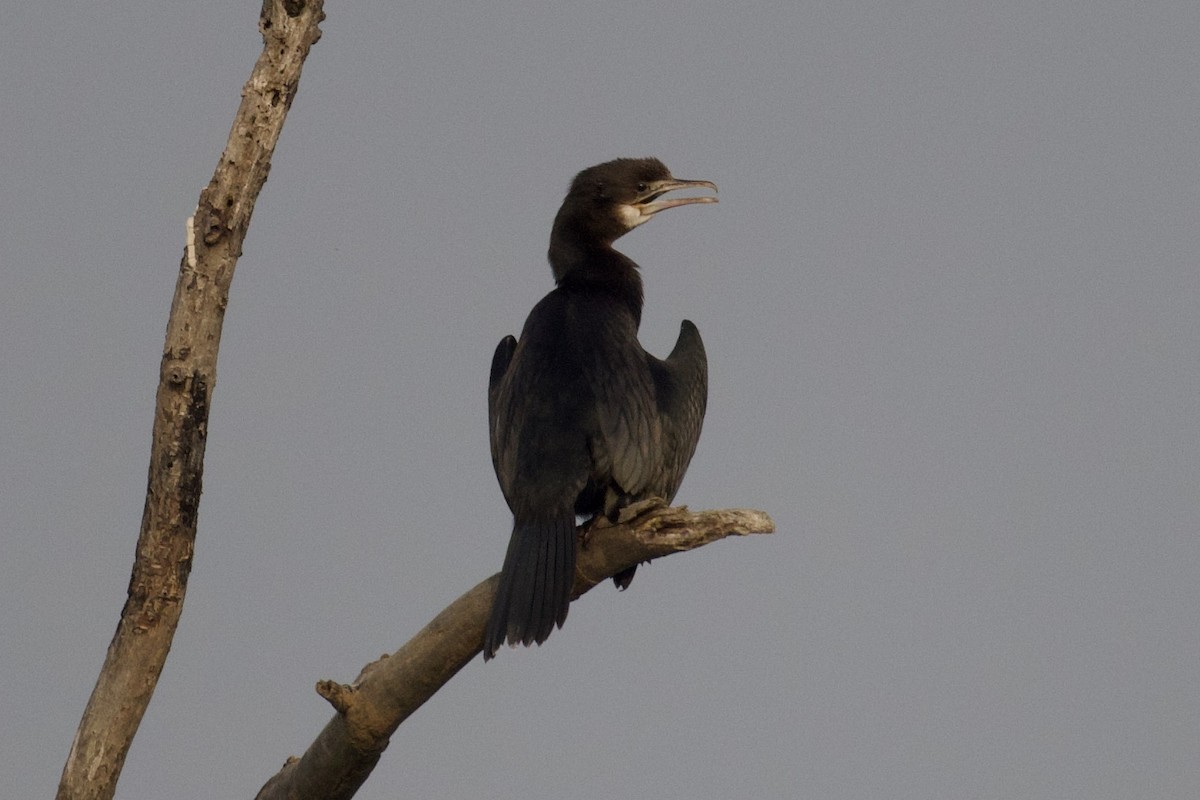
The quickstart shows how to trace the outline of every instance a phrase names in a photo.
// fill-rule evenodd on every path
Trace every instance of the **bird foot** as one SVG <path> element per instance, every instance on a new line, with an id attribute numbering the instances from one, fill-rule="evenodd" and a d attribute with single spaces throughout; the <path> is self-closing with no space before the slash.
<path id="1" fill-rule="evenodd" d="M 594 530 L 608 528 L 627 523 L 637 517 L 651 510 L 668 507 L 667 502 L 657 497 L 652 497 L 629 504 L 618 509 L 614 520 L 603 514 L 598 514 L 580 526 L 581 545 L 586 548 Z"/>
<path id="2" fill-rule="evenodd" d="M 619 509 L 617 520 L 617 524 L 624 524 L 646 512 L 660 508 L 667 508 L 667 503 L 663 499 L 656 497 L 651 497 L 630 504 Z"/>

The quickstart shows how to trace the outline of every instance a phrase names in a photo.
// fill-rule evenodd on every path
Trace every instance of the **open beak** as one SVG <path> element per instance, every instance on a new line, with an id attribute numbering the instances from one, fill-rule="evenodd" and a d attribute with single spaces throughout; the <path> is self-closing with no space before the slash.
<path id="1" fill-rule="evenodd" d="M 638 210 L 642 217 L 649 217 L 663 210 L 688 204 L 701 203 L 715 203 L 719 201 L 716 197 L 708 195 L 683 197 L 666 200 L 658 200 L 662 195 L 675 190 L 690 188 L 705 188 L 717 193 L 717 187 L 713 182 L 702 180 L 683 180 L 671 178 L 651 183 L 643 194 L 631 205 Z"/>

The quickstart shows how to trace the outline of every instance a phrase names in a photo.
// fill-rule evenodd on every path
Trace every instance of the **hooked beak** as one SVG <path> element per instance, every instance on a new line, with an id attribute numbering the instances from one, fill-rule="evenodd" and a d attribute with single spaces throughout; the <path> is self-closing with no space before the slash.
<path id="1" fill-rule="evenodd" d="M 718 203 L 717 197 L 707 195 L 676 198 L 667 200 L 658 200 L 662 195 L 675 190 L 690 188 L 707 188 L 716 193 L 718 188 L 713 182 L 702 180 L 683 180 L 671 178 L 650 183 L 647 190 L 631 204 L 644 219 L 666 209 L 696 203 Z"/>

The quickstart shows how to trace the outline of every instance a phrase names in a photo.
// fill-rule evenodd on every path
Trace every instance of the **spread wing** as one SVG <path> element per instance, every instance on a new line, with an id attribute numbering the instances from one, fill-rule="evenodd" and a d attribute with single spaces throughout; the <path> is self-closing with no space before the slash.
<path id="1" fill-rule="evenodd" d="M 562 331 L 563 305 L 561 295 L 551 293 L 531 312 L 518 342 L 507 336 L 496 348 L 489 380 L 489 425 L 493 464 L 502 491 L 513 513 L 523 519 L 571 507 L 589 478 L 588 431 L 595 428 L 588 391 L 574 353 Z"/>
<path id="2" fill-rule="evenodd" d="M 521 344 L 509 335 L 496 348 L 489 379 L 489 426 L 492 460 L 501 488 L 511 507 L 516 492 L 533 505 L 559 502 L 559 495 L 575 497 L 590 474 L 600 488 L 608 486 L 621 503 L 656 496 L 673 500 L 698 443 L 707 397 L 707 368 L 703 343 L 693 323 L 684 320 L 675 348 L 665 361 L 647 354 L 637 341 L 636 321 L 616 315 L 587 314 L 566 327 L 570 342 L 531 335 L 544 346 L 526 351 L 528 330 L 523 332 Z"/>
<path id="3" fill-rule="evenodd" d="M 511 427 L 512 404 L 501 399 L 503 381 L 509 370 L 517 344 L 516 339 L 510 335 L 500 341 L 494 353 L 489 378 L 488 402 L 490 446 L 493 464 L 499 483 L 507 499 L 516 468 L 512 462 L 515 453 L 504 441 L 504 432 Z"/>
<path id="4" fill-rule="evenodd" d="M 663 457 L 663 434 L 657 406 L 655 384 L 649 365 L 649 357 L 638 343 L 635 325 L 630 318 L 608 319 L 592 332 L 612 345 L 590 349 L 591 359 L 584 365 L 588 383 L 594 399 L 595 427 L 590 443 L 594 475 L 610 475 L 622 494 L 635 498 L 642 496 L 650 485 Z"/>
<path id="5" fill-rule="evenodd" d="M 654 382 L 663 440 L 663 459 L 648 488 L 649 492 L 671 502 L 678 490 L 696 448 L 700 435 L 707 402 L 707 363 L 705 350 L 699 332 L 692 322 L 684 320 L 674 349 L 664 362 L 649 356 L 650 369 Z"/>

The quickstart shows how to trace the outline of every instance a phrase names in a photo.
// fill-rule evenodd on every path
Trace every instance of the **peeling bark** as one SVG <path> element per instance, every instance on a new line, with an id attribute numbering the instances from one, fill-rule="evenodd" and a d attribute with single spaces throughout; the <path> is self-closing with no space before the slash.
<path id="1" fill-rule="evenodd" d="M 304 60 L 320 35 L 323 0 L 264 0 L 259 22 L 265 46 L 246 85 L 224 152 L 187 225 L 185 248 L 169 316 L 156 399 L 146 501 L 126 601 L 97 682 L 74 739 L 58 788 L 57 800 L 108 800 L 112 798 L 127 754 L 163 668 L 179 620 L 191 568 L 203 474 L 203 462 L 221 332 L 230 286 L 256 201 L 267 177 L 274 149 L 296 92 Z M 290 758 L 256 795 L 259 799 L 351 798 L 371 773 L 397 727 L 481 651 L 484 629 L 499 575 L 483 581 L 456 600 L 399 650 L 365 666 L 353 685 L 321 680 L 316 690 L 337 712 L 302 758 Z M 740 509 L 691 513 L 684 509 L 638 504 L 635 517 L 616 525 L 598 524 L 584 531 L 573 596 L 638 563 L 703 545 L 727 536 L 774 531 L 774 524 L 764 512 Z"/>
<path id="2" fill-rule="evenodd" d="M 301 758 L 289 758 L 281 770 L 262 787 L 255 800 L 349 800 L 367 779 L 397 728 L 483 649 L 483 633 L 500 575 L 494 575 L 463 594 L 397 651 L 365 666 L 352 685 L 325 680 L 317 683 L 317 691 L 337 712 Z M 585 530 L 577 560 L 574 598 L 629 567 L 655 558 L 699 547 L 727 536 L 772 532 L 775 524 L 766 513 L 744 508 L 691 513 L 685 508 L 668 508 L 657 503 L 638 504 L 639 516 L 616 525 L 601 524 Z"/>
<path id="3" fill-rule="evenodd" d="M 100 800 L 112 798 L 127 754 L 163 667 L 179 620 L 192 561 L 211 396 L 215 383 L 218 348 L 231 280 L 257 198 L 266 179 L 272 155 L 296 89 L 305 57 L 320 35 L 318 24 L 323 19 L 322 0 L 287 3 L 265 0 L 259 22 L 265 46 L 247 84 L 226 147 L 209 185 L 202 191 L 196 212 L 188 221 L 186 245 L 171 306 L 157 392 L 146 500 L 127 598 L 97 682 L 76 733 L 57 791 L 58 800 Z"/>

